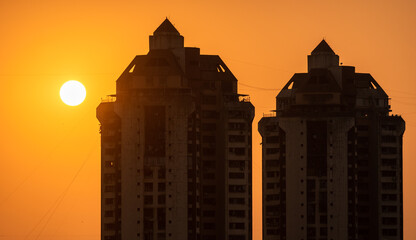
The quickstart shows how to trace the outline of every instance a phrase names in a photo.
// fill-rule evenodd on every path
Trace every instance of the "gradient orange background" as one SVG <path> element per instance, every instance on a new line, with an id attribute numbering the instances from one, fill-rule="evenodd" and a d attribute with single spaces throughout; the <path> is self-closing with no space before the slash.
<path id="1" fill-rule="evenodd" d="M 415 143 L 416 139 L 416 78 L 414 73 L 416 50 L 416 3 L 412 1 L 345 1 L 322 0 L 288 1 L 272 0 L 266 1 L 170 1 L 50 0 L 28 1 L 0 1 L 0 172 L 0 239 L 55 239 L 98 240 L 100 235 L 100 154 L 99 124 L 95 117 L 95 109 L 104 95 L 115 93 L 115 81 L 135 55 L 146 54 L 148 50 L 148 38 L 167 15 L 185 38 L 185 46 L 200 47 L 203 54 L 219 54 L 238 79 L 240 93 L 249 93 L 256 108 L 256 117 L 253 123 L 254 239 L 261 239 L 261 151 L 257 123 L 263 114 L 274 108 L 275 95 L 294 73 L 306 71 L 306 57 L 324 37 L 340 58 L 344 65 L 355 65 L 358 72 L 370 72 L 392 99 L 393 113 L 401 114 L 408 124 L 404 139 L 404 239 L 416 239 L 416 194 L 413 190 L 416 183 Z M 59 88 L 66 80 L 80 80 L 87 88 L 87 100 L 78 107 L 68 107 L 59 100 Z"/>

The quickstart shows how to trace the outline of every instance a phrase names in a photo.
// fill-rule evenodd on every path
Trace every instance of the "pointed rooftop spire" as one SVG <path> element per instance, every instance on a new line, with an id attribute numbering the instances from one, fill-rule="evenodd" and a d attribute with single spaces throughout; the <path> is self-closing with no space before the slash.
<path id="1" fill-rule="evenodd" d="M 318 45 L 311 53 L 311 54 L 326 53 L 335 54 L 335 53 L 325 40 L 324 38 Z"/>
<path id="2" fill-rule="evenodd" d="M 179 35 L 180 33 L 178 31 L 169 20 L 167 17 L 166 18 L 158 28 L 154 31 L 154 36 L 155 34 L 164 33 L 176 34 Z"/>
<path id="3" fill-rule="evenodd" d="M 180 34 L 177 30 L 169 20 L 167 17 L 158 28 L 154 31 L 153 36 L 149 36 L 149 48 L 150 50 L 161 49 L 168 49 L 183 48 L 184 46 L 184 37 L 180 35 Z"/>

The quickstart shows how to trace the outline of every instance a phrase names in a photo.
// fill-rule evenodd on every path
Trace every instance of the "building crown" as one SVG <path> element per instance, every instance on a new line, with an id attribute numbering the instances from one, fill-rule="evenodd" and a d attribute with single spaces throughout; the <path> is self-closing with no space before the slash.
<path id="1" fill-rule="evenodd" d="M 328 68 L 335 67 L 339 66 L 339 56 L 335 54 L 335 53 L 325 40 L 323 39 L 311 53 L 312 54 L 308 56 L 308 73 L 311 69 L 320 68 Z"/>
<path id="2" fill-rule="evenodd" d="M 335 54 L 335 53 L 325 40 L 323 39 L 311 53 L 311 54 L 315 54 L 328 53 L 336 55 Z"/>
<path id="3" fill-rule="evenodd" d="M 169 20 L 167 17 L 158 28 L 154 31 L 153 36 L 149 36 L 149 48 L 150 50 L 171 49 L 176 49 L 183 48 L 184 46 L 184 38 L 180 34 L 178 31 Z"/>
<path id="4" fill-rule="evenodd" d="M 169 20 L 167 17 L 158 28 L 154 31 L 154 35 L 161 34 L 171 34 L 180 35 L 180 33 L 178 31 Z"/>

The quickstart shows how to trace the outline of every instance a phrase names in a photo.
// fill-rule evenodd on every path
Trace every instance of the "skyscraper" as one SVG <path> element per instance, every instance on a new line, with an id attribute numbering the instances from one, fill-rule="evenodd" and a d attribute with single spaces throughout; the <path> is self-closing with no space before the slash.
<path id="1" fill-rule="evenodd" d="M 150 240 L 179 239 L 219 239 L 242 240 L 251 239 L 252 234 L 251 151 L 251 127 L 254 114 L 254 108 L 248 97 L 237 93 L 237 80 L 218 55 L 201 55 L 199 48 L 184 47 L 184 39 L 167 18 L 149 38 L 150 49 L 147 55 L 136 56 L 117 80 L 116 94 L 104 99 L 97 109 L 97 116 L 101 125 L 102 186 L 101 199 L 101 240 L 138 239 Z"/>
<path id="2" fill-rule="evenodd" d="M 400 116 L 390 114 L 389 97 L 371 75 L 366 73 L 356 73 L 354 67 L 339 65 L 339 58 L 324 40 L 308 55 L 308 73 L 295 73 L 277 96 L 275 115 L 264 116 L 259 123 L 259 131 L 262 137 L 263 171 L 263 239 L 311 240 L 376 239 L 403 239 L 402 170 L 402 140 L 405 124 Z"/>

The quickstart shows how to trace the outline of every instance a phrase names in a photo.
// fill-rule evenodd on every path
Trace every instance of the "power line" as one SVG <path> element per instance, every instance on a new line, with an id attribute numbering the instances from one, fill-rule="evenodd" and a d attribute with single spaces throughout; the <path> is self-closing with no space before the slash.
<path id="1" fill-rule="evenodd" d="M 56 205 L 55 206 L 47 211 L 47 213 L 51 211 L 52 209 L 52 211 L 38 234 L 35 238 L 35 240 L 39 239 L 39 238 L 47 226 L 51 219 L 54 215 L 56 211 L 59 207 L 65 198 L 68 192 L 71 187 L 90 158 L 91 155 L 95 144 L 93 144 L 87 156 L 79 168 L 70 182 L 61 195 L 60 195 L 52 206 Z M 41 220 L 36 226 L 38 226 L 47 214 L 44 215 Z"/>
<path id="2" fill-rule="evenodd" d="M 228 61 L 233 61 L 238 62 L 249 65 L 261 67 L 270 69 L 272 70 L 286 72 L 290 73 L 292 72 L 284 69 L 283 69 L 269 66 L 255 63 L 250 62 L 241 60 L 235 59 L 224 57 L 222 58 Z"/>
<path id="3" fill-rule="evenodd" d="M 278 91 L 282 89 L 272 88 L 268 88 L 258 87 L 250 85 L 243 83 L 240 81 L 238 81 L 239 84 L 243 86 L 256 89 L 260 90 L 269 91 Z"/>

